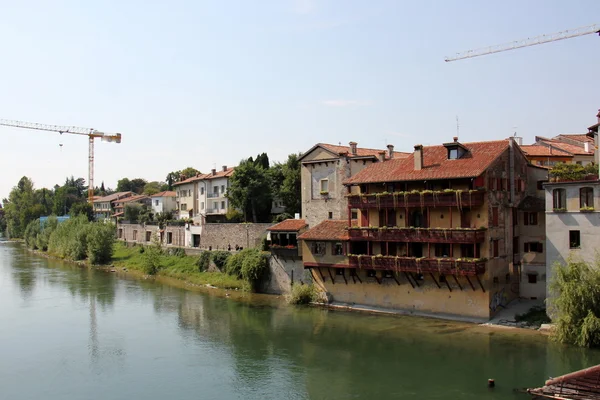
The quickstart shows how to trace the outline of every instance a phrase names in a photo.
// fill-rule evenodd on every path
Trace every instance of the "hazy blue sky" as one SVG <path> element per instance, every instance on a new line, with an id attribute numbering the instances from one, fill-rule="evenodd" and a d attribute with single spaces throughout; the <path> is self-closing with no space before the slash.
<path id="1" fill-rule="evenodd" d="M 456 133 L 456 116 L 460 118 L 460 141 L 499 139 L 511 135 L 515 128 L 528 144 L 537 135 L 582 132 L 593 123 L 600 104 L 600 38 L 593 35 L 447 64 L 443 57 L 461 51 L 600 22 L 600 0 L 410 1 L 288 0 L 204 1 L 0 1 L 0 118 L 89 127 L 123 134 L 123 144 L 96 143 L 96 183 L 114 187 L 121 176 L 163 180 L 168 172 L 191 165 L 206 173 L 214 166 L 234 165 L 241 159 L 266 150 L 272 160 L 284 160 L 289 153 L 305 151 L 317 142 L 346 143 L 353 140 L 366 147 L 382 147 L 391 142 L 400 150 L 411 151 L 415 143 L 434 144 L 450 140 Z M 38 187 L 62 183 L 67 175 L 87 177 L 87 141 L 81 137 L 0 127 L 0 198 L 5 197 L 21 176 L 30 176 Z"/>

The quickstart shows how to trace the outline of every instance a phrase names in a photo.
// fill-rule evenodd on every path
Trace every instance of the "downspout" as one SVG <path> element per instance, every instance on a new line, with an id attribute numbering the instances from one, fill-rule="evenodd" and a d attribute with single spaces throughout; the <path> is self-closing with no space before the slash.
<path id="1" fill-rule="evenodd" d="M 514 248 L 513 250 L 514 242 L 514 230 L 515 228 L 512 222 L 514 219 L 513 213 L 517 213 L 514 206 L 515 198 L 515 148 L 514 150 L 515 144 L 514 137 L 509 137 L 509 177 L 510 197 L 509 206 L 511 207 L 510 220 L 508 232 L 508 237 L 505 243 L 505 249 L 509 249 L 507 256 L 509 259 L 509 266 L 513 271 L 509 270 L 508 273 L 511 277 L 514 270 Z"/>

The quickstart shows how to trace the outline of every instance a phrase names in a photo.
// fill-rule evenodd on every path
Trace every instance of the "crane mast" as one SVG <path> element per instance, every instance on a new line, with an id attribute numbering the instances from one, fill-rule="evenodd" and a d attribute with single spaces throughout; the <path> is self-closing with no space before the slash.
<path id="1" fill-rule="evenodd" d="M 508 43 L 492 46 L 471 50 L 455 54 L 454 56 L 446 57 L 444 61 L 448 62 L 481 56 L 531 46 L 567 39 L 595 33 L 600 34 L 600 24 L 594 24 L 551 34 L 541 35 L 536 37 L 519 40 Z"/>
<path id="2" fill-rule="evenodd" d="M 5 126 L 28 129 L 37 130 L 57 132 L 61 134 L 65 133 L 77 135 L 88 136 L 88 200 L 91 204 L 93 203 L 94 181 L 94 140 L 97 138 L 107 142 L 121 143 L 121 133 L 112 134 L 106 133 L 90 128 L 85 128 L 70 126 L 64 126 L 27 122 L 11 120 L 0 119 L 0 125 Z"/>

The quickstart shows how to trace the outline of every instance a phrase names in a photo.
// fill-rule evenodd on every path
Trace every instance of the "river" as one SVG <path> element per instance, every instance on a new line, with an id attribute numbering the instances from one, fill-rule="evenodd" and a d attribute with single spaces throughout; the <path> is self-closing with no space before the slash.
<path id="1" fill-rule="evenodd" d="M 311 308 L 288 307 L 272 296 L 234 295 L 230 297 L 219 291 L 205 293 L 103 271 L 91 270 L 33 255 L 16 243 L 0 242 L 0 399 L 100 399 L 400 399 L 528 399 L 527 395 L 514 393 L 512 389 L 538 385 L 548 378 L 600 363 L 600 352 L 553 344 L 535 332 L 492 329 L 466 324 L 413 317 L 388 317 Z M 491 391 L 486 385 L 488 377 L 496 379 L 497 387 Z"/>

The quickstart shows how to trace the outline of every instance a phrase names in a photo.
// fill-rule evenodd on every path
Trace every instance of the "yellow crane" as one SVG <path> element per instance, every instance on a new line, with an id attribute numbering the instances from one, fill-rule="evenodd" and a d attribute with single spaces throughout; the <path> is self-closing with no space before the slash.
<path id="1" fill-rule="evenodd" d="M 600 34 L 600 25 L 594 24 L 551 34 L 543 35 L 498 45 L 471 50 L 455 54 L 454 56 L 446 57 L 444 61 L 448 62 L 481 56 L 520 48 L 552 42 L 572 38 L 595 33 Z"/>
<path id="2" fill-rule="evenodd" d="M 112 134 L 99 131 L 92 128 L 83 128 L 71 126 L 63 126 L 35 123 L 0 119 L 0 125 L 19 128 L 57 132 L 61 134 L 65 133 L 77 135 L 88 136 L 89 147 L 88 162 L 89 162 L 88 181 L 88 201 L 93 204 L 94 182 L 94 139 L 99 138 L 105 142 L 121 143 L 121 133 Z"/>

